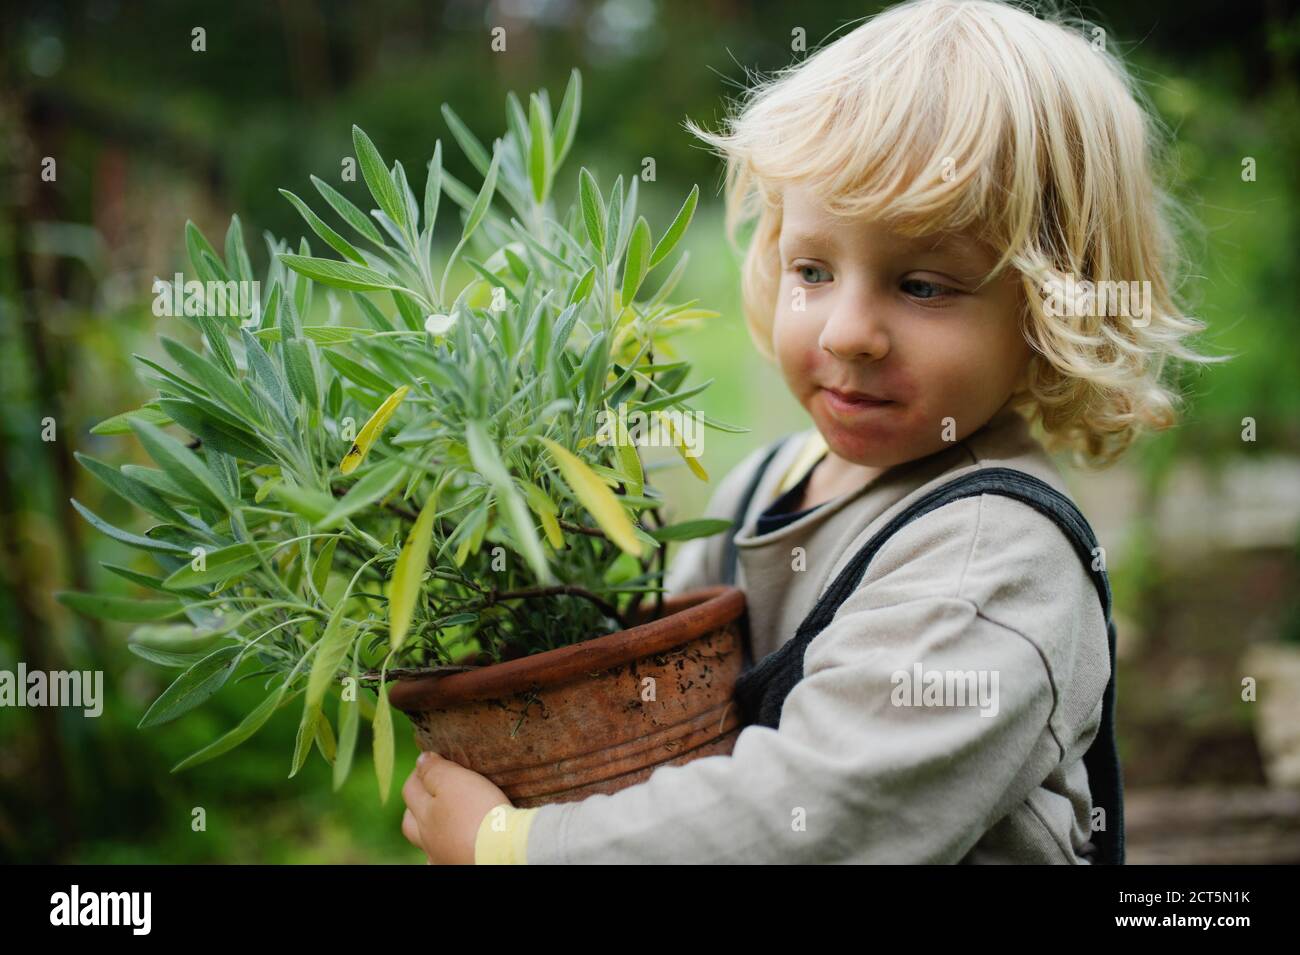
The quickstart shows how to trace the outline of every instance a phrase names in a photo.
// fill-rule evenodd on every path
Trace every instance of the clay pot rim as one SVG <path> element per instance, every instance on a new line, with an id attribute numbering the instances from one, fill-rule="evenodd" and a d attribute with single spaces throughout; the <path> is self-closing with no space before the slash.
<path id="1" fill-rule="evenodd" d="M 406 713 L 477 700 L 491 699 L 568 682 L 579 676 L 618 666 L 648 655 L 667 651 L 739 619 L 745 610 L 744 591 L 732 586 L 716 585 L 665 598 L 665 615 L 649 622 L 589 640 L 516 659 L 451 674 L 403 676 L 389 684 L 389 702 Z"/>

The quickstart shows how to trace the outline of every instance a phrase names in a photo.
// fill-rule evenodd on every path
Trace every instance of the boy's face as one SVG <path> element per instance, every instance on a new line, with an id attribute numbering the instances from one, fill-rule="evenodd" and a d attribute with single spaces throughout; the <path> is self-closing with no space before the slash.
<path id="1" fill-rule="evenodd" d="M 949 234 L 913 239 L 894 233 L 885 224 L 832 216 L 802 186 L 786 189 L 779 247 L 782 274 L 773 327 L 773 348 L 788 386 L 812 417 L 832 453 L 847 463 L 884 468 L 932 454 L 986 424 L 1018 387 L 1032 352 L 1018 326 L 1022 290 L 1012 269 L 976 291 L 975 287 L 997 261 L 994 251 L 964 236 Z M 945 434 L 945 418 L 954 419 L 950 434 Z"/>

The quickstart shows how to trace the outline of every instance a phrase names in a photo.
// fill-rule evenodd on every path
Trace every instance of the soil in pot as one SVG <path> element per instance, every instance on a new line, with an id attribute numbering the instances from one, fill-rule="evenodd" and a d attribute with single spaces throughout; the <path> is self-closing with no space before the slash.
<path id="1" fill-rule="evenodd" d="M 420 749 L 439 753 L 490 778 L 520 807 L 578 800 L 596 793 L 611 793 L 644 780 L 659 766 L 685 763 L 704 756 L 729 754 L 744 723 L 731 695 L 743 665 L 742 622 L 745 609 L 744 593 L 735 587 L 712 587 L 666 599 L 661 617 L 623 631 L 506 662 L 452 673 L 400 679 L 390 686 L 389 700 L 410 717 Z"/>

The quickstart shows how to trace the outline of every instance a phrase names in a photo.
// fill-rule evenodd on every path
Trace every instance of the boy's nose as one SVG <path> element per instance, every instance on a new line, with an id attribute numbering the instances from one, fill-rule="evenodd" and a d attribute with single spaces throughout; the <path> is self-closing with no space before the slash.
<path id="1" fill-rule="evenodd" d="M 866 296 L 852 296 L 834 307 L 822 328 L 818 343 L 821 348 L 839 358 L 848 361 L 862 359 L 878 360 L 888 353 L 890 346 L 889 338 L 882 322 L 876 317 L 879 313 L 876 308 L 866 301 Z"/>

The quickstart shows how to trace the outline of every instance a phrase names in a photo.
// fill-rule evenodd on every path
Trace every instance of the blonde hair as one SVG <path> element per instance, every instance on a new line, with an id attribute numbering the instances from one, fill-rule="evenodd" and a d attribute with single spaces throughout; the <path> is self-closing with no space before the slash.
<path id="1" fill-rule="evenodd" d="M 741 271 L 745 318 L 757 346 L 768 359 L 780 272 L 778 251 L 784 186 L 804 183 L 832 214 L 881 218 L 909 236 L 970 229 L 1002 255 L 988 279 L 1011 267 L 1021 275 L 1025 297 L 1023 331 L 1033 350 L 1024 390 L 1013 397 L 1013 407 L 1041 423 L 1047 446 L 1071 448 L 1083 463 L 1108 465 L 1144 430 L 1174 425 L 1180 397 L 1160 380 L 1169 356 L 1194 362 L 1217 361 L 1189 350 L 1180 340 L 1204 327 L 1175 304 L 1181 260 L 1175 224 L 1182 211 L 1156 180 L 1155 167 L 1166 134 L 1099 30 L 1057 15 L 1043 20 L 1016 6 L 993 0 L 912 0 L 886 10 L 803 60 L 754 85 L 717 135 L 686 121 L 687 128 L 726 157 L 727 233 L 735 249 L 740 225 L 756 219 Z M 1064 279 L 1150 282 L 1150 311 L 1141 324 L 1093 314 L 1053 318 L 1040 293 L 1046 282 Z"/>

